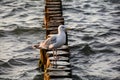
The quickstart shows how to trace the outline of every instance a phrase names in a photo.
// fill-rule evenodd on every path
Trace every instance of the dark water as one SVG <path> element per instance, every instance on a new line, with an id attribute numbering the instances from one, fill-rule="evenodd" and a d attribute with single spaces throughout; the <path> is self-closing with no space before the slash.
<path id="1" fill-rule="evenodd" d="M 69 32 L 69 43 L 71 51 L 71 61 L 73 72 L 73 74 L 74 80 L 81 80 L 79 79 L 86 80 L 120 80 L 120 4 L 119 0 L 116 0 L 116 2 L 113 0 L 65 0 L 64 2 L 63 0 L 64 10 L 64 15 L 66 24 L 71 26 L 75 29 L 70 31 Z"/>
<path id="2" fill-rule="evenodd" d="M 68 31 L 69 41 L 70 50 L 71 54 L 71 62 L 72 66 L 73 78 L 75 80 L 120 80 L 120 0 L 63 0 L 63 9 L 65 21 L 65 24 L 70 26 L 75 29 Z M 0 80 L 42 80 L 41 76 L 42 72 L 37 70 L 37 65 L 39 58 L 39 50 L 34 50 L 30 47 L 32 45 L 43 40 L 45 35 L 45 31 L 42 28 L 43 20 L 44 12 L 43 14 L 44 6 L 44 0 L 0 0 Z"/>
<path id="3" fill-rule="evenodd" d="M 35 78 L 39 77 L 36 75 L 41 75 L 42 73 L 43 72 L 38 72 L 38 70 L 36 70 L 38 66 L 39 54 L 39 50 L 35 50 L 30 46 L 36 43 L 39 42 L 44 39 L 44 35 L 45 33 L 41 26 L 42 26 L 43 20 L 43 14 L 44 4 L 43 0 L 36 1 L 28 0 L 0 0 L 0 80 L 38 80 Z"/>

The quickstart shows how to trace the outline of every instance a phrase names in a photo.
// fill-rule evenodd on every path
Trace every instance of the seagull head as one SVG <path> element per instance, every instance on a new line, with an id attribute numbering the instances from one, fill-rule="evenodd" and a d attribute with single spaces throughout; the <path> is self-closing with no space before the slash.
<path id="1" fill-rule="evenodd" d="M 73 28 L 68 27 L 65 25 L 59 25 L 58 30 L 61 31 L 71 30 Z"/>
<path id="2" fill-rule="evenodd" d="M 64 31 L 68 28 L 64 25 L 60 25 L 58 28 L 58 30 L 63 31 Z"/>

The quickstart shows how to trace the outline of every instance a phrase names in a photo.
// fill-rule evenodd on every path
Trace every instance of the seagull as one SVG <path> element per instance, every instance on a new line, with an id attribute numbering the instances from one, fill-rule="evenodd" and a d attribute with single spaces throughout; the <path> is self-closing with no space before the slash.
<path id="1" fill-rule="evenodd" d="M 67 28 L 68 30 L 68 27 L 64 25 L 59 25 L 58 30 L 58 34 L 52 35 L 48 35 L 48 38 L 40 43 L 40 44 L 32 46 L 39 49 L 43 49 L 52 50 L 53 52 L 53 57 L 56 63 L 57 66 L 57 48 L 59 48 L 65 44 L 66 42 L 66 36 L 65 32 Z M 54 65 L 54 60 L 53 63 Z"/>

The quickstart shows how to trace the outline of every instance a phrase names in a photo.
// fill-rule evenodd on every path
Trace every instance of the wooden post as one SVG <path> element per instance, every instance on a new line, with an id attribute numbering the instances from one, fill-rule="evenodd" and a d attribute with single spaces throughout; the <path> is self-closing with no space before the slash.
<path id="1" fill-rule="evenodd" d="M 51 50 L 40 49 L 40 56 L 39 67 L 41 67 L 44 72 L 44 80 L 72 80 L 71 75 L 72 74 L 71 71 L 69 60 L 69 54 L 70 56 L 68 45 L 68 40 L 67 31 L 66 34 L 66 42 L 64 46 L 58 49 L 57 50 L 57 55 L 61 57 L 59 58 L 61 59 L 57 60 L 57 66 L 59 68 L 52 67 L 53 65 L 56 66 L 55 64 L 53 64 L 54 59 L 53 56 L 53 51 Z M 44 0 L 46 1 L 45 4 L 45 12 L 44 23 L 46 30 L 46 39 L 48 35 L 51 34 L 55 34 L 59 33 L 57 31 L 58 26 L 62 24 L 64 25 L 64 19 L 62 15 L 63 15 L 62 10 L 62 1 L 60 0 Z"/>

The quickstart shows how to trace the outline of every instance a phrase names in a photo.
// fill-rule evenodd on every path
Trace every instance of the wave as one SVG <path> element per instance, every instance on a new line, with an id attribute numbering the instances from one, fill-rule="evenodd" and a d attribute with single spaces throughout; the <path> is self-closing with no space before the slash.
<path id="1" fill-rule="evenodd" d="M 0 37 L 5 37 L 7 35 L 12 34 L 10 35 L 14 34 L 19 35 L 19 34 L 28 33 L 29 35 L 32 34 L 38 34 L 39 32 L 43 32 L 43 34 L 45 30 L 42 28 L 35 27 L 33 28 L 28 28 L 22 27 L 18 27 L 12 30 L 0 30 Z"/>
<path id="2" fill-rule="evenodd" d="M 11 62 L 11 64 L 13 60 L 15 62 L 19 61 L 21 63 L 22 62 L 26 64 L 27 63 L 31 63 L 33 60 L 33 62 L 38 60 L 38 58 L 26 57 L 28 58 L 17 58 L 11 59 L 7 62 Z M 29 55 L 27 54 L 23 56 Z M 29 54 L 30 54 L 30 53 L 29 52 Z"/>
<path id="3" fill-rule="evenodd" d="M 22 28 L 18 27 L 12 31 L 13 33 L 18 34 L 22 34 L 23 32 L 36 33 L 40 31 L 44 31 L 43 30 L 42 28 Z"/>
<path id="4" fill-rule="evenodd" d="M 14 65 L 20 66 L 25 65 L 27 65 L 27 63 L 20 61 L 19 61 L 15 59 L 10 59 L 8 62 L 9 64 Z"/>
<path id="5" fill-rule="evenodd" d="M 4 31 L 1 31 L 0 29 L 0 37 L 5 37 L 5 35 Z"/>
<path id="6" fill-rule="evenodd" d="M 15 2 L 15 0 L 0 0 L 0 4 L 5 5 Z"/>
<path id="7" fill-rule="evenodd" d="M 119 4 L 120 2 L 120 0 L 104 0 L 105 2 L 109 2 L 108 1 L 112 3 L 116 3 Z"/>
<path id="8" fill-rule="evenodd" d="M 16 80 L 18 79 L 14 79 L 6 78 L 0 78 L 0 80 Z"/>
<path id="9" fill-rule="evenodd" d="M 18 13 L 26 11 L 25 8 L 19 7 L 15 8 L 14 7 L 11 11 L 6 14 L 7 15 L 2 16 L 2 18 L 6 18 L 14 16 Z"/>
<path id="10" fill-rule="evenodd" d="M 90 56 L 88 55 L 95 54 L 95 52 L 87 43 L 81 50 L 84 54 Z"/>
<path id="11" fill-rule="evenodd" d="M 12 66 L 9 62 L 5 62 L 1 60 L 0 61 L 0 67 L 8 68 L 12 68 Z"/>

